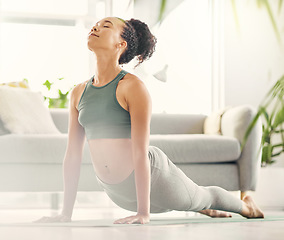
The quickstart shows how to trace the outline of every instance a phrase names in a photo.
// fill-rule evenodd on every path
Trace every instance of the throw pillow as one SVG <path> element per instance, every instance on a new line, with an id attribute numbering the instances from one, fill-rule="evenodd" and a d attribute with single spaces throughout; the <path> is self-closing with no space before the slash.
<path id="1" fill-rule="evenodd" d="M 27 89 L 10 87 L 4 86 L 0 86 L 0 117 L 3 123 L 5 128 L 12 133 L 19 134 L 56 134 L 60 133 L 56 127 L 52 119 L 48 109 L 44 104 L 43 97 L 39 92 L 34 92 Z"/>
<path id="2" fill-rule="evenodd" d="M 203 128 L 204 130 L 204 134 L 211 134 L 220 135 L 222 134 L 221 129 L 221 121 L 223 114 L 231 107 L 227 107 L 218 111 L 214 112 L 205 119 Z"/>
<path id="3" fill-rule="evenodd" d="M 24 81 L 16 82 L 0 83 L 0 86 L 7 86 L 11 87 L 24 88 L 29 88 L 27 81 L 28 80 L 22 80 Z"/>

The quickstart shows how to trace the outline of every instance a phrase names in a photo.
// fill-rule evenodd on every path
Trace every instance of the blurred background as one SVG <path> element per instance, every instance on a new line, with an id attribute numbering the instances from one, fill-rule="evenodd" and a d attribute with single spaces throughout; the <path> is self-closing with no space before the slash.
<path id="1" fill-rule="evenodd" d="M 59 78 L 65 78 L 56 86 L 66 92 L 76 84 L 88 79 L 93 75 L 94 67 L 92 54 L 87 48 L 86 41 L 89 30 L 99 19 L 108 16 L 118 16 L 125 19 L 136 18 L 146 22 L 158 39 L 157 49 L 151 60 L 133 70 L 134 63 L 124 67 L 128 70 L 138 75 L 147 85 L 153 99 L 153 111 L 171 113 L 209 113 L 213 110 L 222 108 L 226 105 L 235 105 L 245 103 L 257 106 L 265 93 L 266 89 L 271 85 L 283 74 L 284 62 L 283 46 L 284 20 L 282 1 L 274 0 L 267 1 L 259 0 L 199 0 L 93 0 L 0 0 L 0 82 L 20 81 L 25 78 L 33 90 L 41 91 L 45 94 L 46 88 L 42 85 L 46 80 L 55 81 Z M 250 94 L 254 90 L 254 96 Z"/>
<path id="2" fill-rule="evenodd" d="M 87 47 L 87 35 L 93 25 L 99 20 L 107 16 L 116 16 L 124 19 L 137 18 L 147 23 L 158 40 L 156 51 L 151 60 L 134 69 L 134 61 L 123 67 L 128 71 L 138 75 L 147 85 L 153 101 L 153 112 L 176 113 L 195 113 L 208 114 L 220 108 L 242 104 L 249 104 L 257 108 L 270 87 L 284 74 L 284 8 L 281 0 L 139 0 L 0 0 L 0 83 L 27 80 L 32 90 L 41 92 L 45 95 L 55 95 L 58 89 L 65 93 L 75 85 L 90 78 L 94 72 L 94 57 Z M 50 196 L 46 194 L 12 193 L 8 194 L 0 193 L 0 208 L 31 207 L 29 208 L 50 207 Z M 78 206 L 94 206 L 100 196 L 80 192 L 77 201 Z M 53 90 L 49 91 L 44 84 L 47 80 L 55 83 Z M 284 166 L 284 161 L 279 161 L 278 166 Z"/>

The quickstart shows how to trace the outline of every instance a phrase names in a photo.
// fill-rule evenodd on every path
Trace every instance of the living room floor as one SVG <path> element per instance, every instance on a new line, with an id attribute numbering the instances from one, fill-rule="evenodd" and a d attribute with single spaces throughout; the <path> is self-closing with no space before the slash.
<path id="1" fill-rule="evenodd" d="M 49 216 L 58 212 L 45 209 L 17 209 L 9 210 L 0 209 L 0 240 L 5 240 L 60 240 L 67 240 L 112 239 L 118 240 L 123 239 L 139 239 L 143 240 L 152 239 L 161 239 L 165 240 L 172 239 L 177 239 L 181 240 L 188 239 L 196 239 L 241 240 L 246 239 L 251 240 L 266 239 L 271 240 L 284 239 L 284 221 L 245 222 L 209 223 L 196 223 L 159 226 L 147 225 L 141 226 L 109 227 L 30 227 L 8 226 L 1 226 L 3 224 L 21 222 L 31 222 L 43 216 Z M 96 208 L 75 209 L 73 215 L 73 220 L 108 219 L 115 219 L 127 216 L 131 213 L 113 206 L 109 208 Z M 157 217 L 164 218 L 195 217 L 201 214 L 190 212 L 186 213 L 182 212 L 171 212 L 169 213 L 159 214 L 153 215 L 153 218 Z M 263 210 L 266 215 L 280 216 L 284 216 L 284 210 Z"/>

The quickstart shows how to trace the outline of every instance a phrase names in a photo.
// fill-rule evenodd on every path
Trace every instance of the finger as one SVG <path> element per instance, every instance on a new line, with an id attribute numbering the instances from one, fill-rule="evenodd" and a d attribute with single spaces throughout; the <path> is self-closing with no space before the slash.
<path id="1" fill-rule="evenodd" d="M 119 219 L 115 221 L 114 220 L 114 224 L 121 224 L 121 220 L 123 219 Z"/>
<path id="2" fill-rule="evenodd" d="M 127 217 L 125 218 L 119 219 L 114 222 L 114 224 L 123 224 L 127 222 L 131 217 Z"/>
<path id="3" fill-rule="evenodd" d="M 137 223 L 139 224 L 142 222 L 139 220 L 140 219 L 134 216 L 132 216 L 130 217 L 125 218 L 118 220 L 119 225 L 120 224 L 133 224 Z"/>
<path id="4" fill-rule="evenodd" d="M 121 224 L 124 223 L 120 220 L 117 220 L 113 223 L 116 224 Z"/>
<path id="5" fill-rule="evenodd" d="M 124 219 L 121 219 L 117 220 L 113 223 L 116 224 L 122 224 L 126 223 L 126 220 Z"/>
<path id="6" fill-rule="evenodd" d="M 127 224 L 128 222 L 129 221 L 125 219 L 121 219 L 114 222 L 116 224 Z"/>

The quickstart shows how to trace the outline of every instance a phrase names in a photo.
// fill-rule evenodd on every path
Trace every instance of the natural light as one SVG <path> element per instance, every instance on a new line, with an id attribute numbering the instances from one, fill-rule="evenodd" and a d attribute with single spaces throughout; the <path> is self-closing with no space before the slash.
<path id="1" fill-rule="evenodd" d="M 30 89 L 40 91 L 45 95 L 56 95 L 59 88 L 64 93 L 75 85 L 93 76 L 93 57 L 87 48 L 86 41 L 89 29 L 95 21 L 109 14 L 127 19 L 135 16 L 133 4 L 129 4 L 129 0 L 119 1 L 112 1 L 111 7 L 108 1 L 98 1 L 54 0 L 50 1 L 42 0 L 1 0 L 1 12 L 2 16 L 0 24 L 0 83 L 18 81 L 28 78 Z M 152 59 L 135 69 L 129 66 L 123 66 L 129 71 L 135 73 L 146 83 L 153 101 L 153 112 L 178 113 L 201 113 L 208 114 L 211 110 L 211 59 L 209 1 L 197 1 L 187 0 L 178 5 L 165 19 L 162 24 L 154 27 L 153 31 L 158 40 L 157 50 Z M 53 86 L 54 91 L 48 92 L 43 84 L 47 80 L 57 83 Z M 57 78 L 64 78 L 59 82 Z"/>

